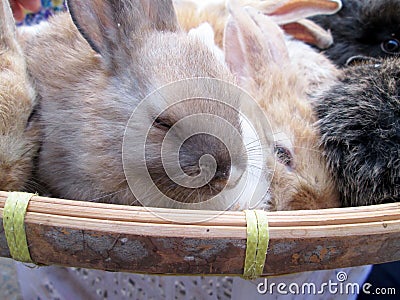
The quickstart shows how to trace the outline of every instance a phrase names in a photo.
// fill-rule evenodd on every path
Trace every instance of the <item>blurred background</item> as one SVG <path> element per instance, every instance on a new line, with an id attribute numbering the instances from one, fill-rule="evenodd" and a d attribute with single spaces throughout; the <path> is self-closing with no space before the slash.
<path id="1" fill-rule="evenodd" d="M 9 259 L 0 258 L 0 300 L 22 300 L 22 297 L 20 293 L 14 262 Z"/>

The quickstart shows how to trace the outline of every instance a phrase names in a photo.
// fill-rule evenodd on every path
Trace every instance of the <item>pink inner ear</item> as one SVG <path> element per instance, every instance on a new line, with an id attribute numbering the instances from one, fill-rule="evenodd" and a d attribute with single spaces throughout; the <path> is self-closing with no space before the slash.
<path id="1" fill-rule="evenodd" d="M 234 73 L 242 78 L 251 78 L 255 79 L 259 77 L 261 72 L 268 70 L 270 67 L 281 66 L 287 63 L 289 57 L 284 35 L 280 27 L 268 17 L 251 7 L 242 8 L 237 6 L 231 8 L 231 16 L 227 24 L 225 32 L 225 50 L 226 62 Z"/>
<path id="2" fill-rule="evenodd" d="M 301 24 L 297 23 L 288 23 L 290 24 L 285 24 L 281 26 L 284 31 L 288 34 L 299 40 L 306 42 L 306 43 L 315 45 L 317 41 L 316 41 L 315 37 L 309 34 Z"/>
<path id="3" fill-rule="evenodd" d="M 338 0 L 284 0 L 279 2 L 277 6 L 272 12 L 266 12 L 267 14 L 272 15 L 277 17 L 277 22 L 281 18 L 283 22 L 285 18 L 287 22 L 291 22 L 313 16 L 323 14 L 333 14 L 339 11 L 342 7 L 342 3 Z"/>
<path id="4" fill-rule="evenodd" d="M 333 41 L 332 35 L 327 31 L 322 28 L 313 22 L 309 20 L 300 20 L 297 22 L 286 24 L 281 26 L 284 31 L 295 38 L 311 45 L 316 46 L 320 49 L 325 49 L 332 45 Z"/>
<path id="5" fill-rule="evenodd" d="M 283 64 L 289 60 L 289 56 L 286 44 L 284 35 L 282 31 L 278 25 L 273 21 L 271 17 L 264 15 L 255 9 L 250 7 L 246 9 L 247 14 L 248 13 L 257 29 L 254 33 L 254 39 L 258 41 L 262 46 L 264 52 L 270 53 L 268 60 L 275 63 L 279 65 Z"/>
<path id="6" fill-rule="evenodd" d="M 285 2 L 273 12 L 273 15 L 281 15 L 298 12 L 300 14 L 303 12 L 312 15 L 327 13 L 335 13 L 339 8 L 340 10 L 341 5 L 338 1 L 316 0 L 289 0 Z"/>
<path id="7" fill-rule="evenodd" d="M 272 16 L 274 21 L 279 24 L 286 24 L 298 21 L 298 20 L 321 14 L 333 14 L 337 12 L 341 9 L 342 5 L 340 0 L 281 0 L 276 4 L 272 7 L 267 0 L 265 4 L 266 8 L 262 8 L 263 4 L 259 4 L 259 9 L 265 14 Z"/>
<path id="8" fill-rule="evenodd" d="M 245 66 L 247 63 L 244 52 L 243 46 L 240 41 L 238 25 L 237 24 L 233 17 L 230 17 L 227 23 L 225 28 L 224 41 L 224 47 L 226 63 L 234 74 L 240 78 L 248 77 Z"/>

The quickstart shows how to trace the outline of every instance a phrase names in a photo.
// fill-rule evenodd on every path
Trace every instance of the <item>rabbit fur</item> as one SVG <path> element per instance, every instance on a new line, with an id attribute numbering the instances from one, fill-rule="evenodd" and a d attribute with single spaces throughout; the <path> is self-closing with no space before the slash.
<path id="1" fill-rule="evenodd" d="M 354 59 L 366 57 L 380 58 L 398 56 L 400 53 L 400 0 L 342 0 L 343 6 L 341 10 L 336 14 L 332 15 L 322 15 L 310 18 L 315 22 L 332 33 L 334 44 L 324 52 L 330 59 L 340 66 L 344 66 L 349 63 Z"/>
<path id="2" fill-rule="evenodd" d="M 305 41 L 318 47 L 324 49 L 332 44 L 332 38 L 329 32 L 326 31 L 309 20 L 305 20 L 302 18 L 320 14 L 332 14 L 336 12 L 341 8 L 341 4 L 340 0 L 301 1 L 293 0 L 282 0 L 278 1 L 272 0 L 263 1 L 257 0 L 219 0 L 215 1 L 181 0 L 173 0 L 177 11 L 178 20 L 183 29 L 188 31 L 199 26 L 203 23 L 208 23 L 213 27 L 215 34 L 215 43 L 222 48 L 223 44 L 225 26 L 229 15 L 229 6 L 233 4 L 236 5 L 254 7 L 265 14 L 269 15 L 284 28 L 287 33 L 301 40 Z"/>
<path id="3" fill-rule="evenodd" d="M 348 206 L 358 206 L 400 201 L 400 92 L 400 62 L 399 58 L 387 58 L 379 62 L 365 62 L 345 69 L 344 73 L 340 77 L 340 81 L 329 90 L 324 92 L 320 97 L 316 97 L 316 109 L 319 119 L 318 123 L 321 133 L 325 156 L 340 191 L 343 205 Z"/>
<path id="4" fill-rule="evenodd" d="M 317 82 L 313 83 L 312 77 L 302 77 L 302 70 L 297 67 L 305 62 L 291 61 L 287 43 L 281 29 L 268 17 L 250 8 L 245 10 L 237 7 L 232 9 L 232 16 L 228 22 L 225 34 L 225 51 L 227 63 L 235 74 L 240 78 L 239 83 L 259 102 L 271 124 L 274 136 L 275 146 L 275 171 L 271 185 L 271 193 L 270 210 L 320 209 L 340 206 L 338 190 L 327 167 L 320 144 L 318 128 L 313 125 L 317 119 L 309 96 L 310 84 L 321 84 Z M 311 58 L 323 61 L 333 73 L 327 76 L 326 88 L 336 82 L 336 69 L 320 54 L 314 52 L 310 47 L 306 46 L 303 50 L 311 54 Z M 297 53 L 291 57 L 300 57 L 305 54 Z"/>
<path id="5" fill-rule="evenodd" d="M 34 116 L 36 102 L 36 94 L 34 90 L 29 76 L 27 72 L 26 63 L 21 49 L 16 37 L 16 29 L 10 6 L 8 0 L 1 0 L 0 3 L 0 190 L 10 191 L 29 190 L 36 188 L 31 179 L 34 161 L 39 147 L 39 133 L 37 123 Z"/>
<path id="6" fill-rule="evenodd" d="M 172 1 L 154 1 L 146 0 L 136 1 L 116 0 L 80 2 L 69 0 L 70 13 L 59 14 L 49 22 L 30 29 L 22 29 L 19 36 L 25 50 L 29 70 L 33 75 L 41 100 L 40 118 L 44 135 L 39 160 L 38 178 L 47 184 L 51 195 L 64 198 L 123 204 L 139 204 L 129 188 L 124 172 L 122 157 L 122 142 L 127 123 L 132 112 L 145 97 L 166 84 L 189 78 L 207 77 L 234 83 L 235 79 L 224 62 L 220 61 L 198 37 L 188 35 L 179 29 Z M 161 182 L 157 187 L 179 202 L 194 202 L 213 195 L 208 186 L 194 193 L 192 189 L 180 188 L 168 179 L 162 168 L 160 150 L 165 132 L 175 121 L 196 113 L 215 113 L 228 121 L 241 132 L 239 114 L 220 105 L 211 105 L 205 100 L 201 100 L 174 108 L 156 118 L 152 115 L 139 116 L 134 122 L 142 132 L 145 122 L 155 122 L 149 132 L 149 144 L 146 161 L 153 180 Z M 185 151 L 186 158 L 194 159 L 208 151 L 215 155 L 219 163 L 226 167 L 228 163 L 227 151 L 216 140 L 198 137 L 194 139 Z M 149 114 L 158 107 L 158 103 L 150 103 Z M 223 182 L 230 173 L 221 171 Z M 231 137 L 229 132 L 221 132 L 222 136 Z M 135 160 L 142 162 L 144 158 L 139 156 Z M 218 190 L 216 182 L 212 189 Z M 132 150 L 133 155 L 140 151 Z M 78 9 L 78 3 L 83 6 Z"/>

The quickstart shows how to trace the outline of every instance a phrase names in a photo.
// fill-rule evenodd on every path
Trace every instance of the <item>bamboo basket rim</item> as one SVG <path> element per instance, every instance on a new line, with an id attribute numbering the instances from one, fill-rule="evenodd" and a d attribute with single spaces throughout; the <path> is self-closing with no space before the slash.
<path id="1" fill-rule="evenodd" d="M 335 248 L 346 259 L 342 262 L 336 257 L 337 267 L 346 267 L 400 260 L 400 227 L 400 203 L 391 203 L 372 206 L 328 209 L 309 211 L 289 211 L 267 212 L 271 245 L 267 257 L 265 275 L 272 274 L 276 275 L 294 272 L 332 268 L 335 261 L 316 259 L 305 262 L 293 262 L 293 257 L 307 257 L 313 247 L 310 242 L 324 243 L 324 247 L 315 245 L 322 252 Z M 151 209 L 143 207 L 84 202 L 34 196 L 30 201 L 25 219 L 25 223 L 28 228 L 52 228 L 57 228 L 57 232 L 85 231 L 93 233 L 97 236 L 122 236 L 137 237 L 145 240 L 172 239 L 182 241 L 193 240 L 199 243 L 226 241 L 231 244 L 238 243 L 234 248 L 243 255 L 246 238 L 246 221 L 244 211 L 229 211 L 223 212 L 213 211 L 164 209 L 160 208 Z M 89 267 L 143 273 L 181 273 L 180 268 L 164 271 L 155 267 L 149 271 L 147 267 L 142 269 L 118 268 L 109 268 L 103 263 L 93 265 L 85 263 L 80 264 L 78 259 L 70 262 L 66 260 L 54 261 L 44 259 L 35 254 L 35 242 L 29 241 L 34 261 L 43 264 L 58 264 L 79 267 Z M 283 267 L 276 266 L 269 270 L 270 252 L 277 252 L 271 256 L 282 259 Z M 299 246 L 295 253 L 290 253 L 291 249 L 278 253 L 276 247 L 285 247 L 285 243 Z M 0 191 L 0 217 L 2 218 L 4 205 L 9 193 Z M 1 245 L 3 230 L 0 226 L 0 256 L 8 257 L 6 245 Z M 239 257 L 234 259 L 237 265 L 232 274 L 241 275 L 237 270 L 242 268 Z M 215 269 L 210 274 L 224 274 L 230 273 L 228 269 Z M 351 254 L 353 246 L 359 253 Z M 195 265 L 193 271 L 203 272 Z M 365 245 L 361 242 L 357 245 L 357 241 L 370 241 Z M 179 259 L 186 260 L 188 255 L 183 255 Z M 172 249 L 163 249 L 168 252 L 167 257 Z M 364 257 L 370 250 L 370 257 Z M 331 239 L 333 247 L 328 246 Z M 386 240 L 391 241 L 383 245 Z M 28 229 L 27 236 L 31 234 Z M 48 251 L 54 252 L 55 248 Z M 46 245 L 53 243 L 48 241 Z"/>

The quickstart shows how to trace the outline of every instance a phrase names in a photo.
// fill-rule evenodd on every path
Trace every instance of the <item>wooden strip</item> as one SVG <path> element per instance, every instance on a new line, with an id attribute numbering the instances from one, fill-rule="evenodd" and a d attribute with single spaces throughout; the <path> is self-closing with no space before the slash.
<path id="1" fill-rule="evenodd" d="M 388 211 L 393 210 L 400 209 L 400 203 L 393 203 L 389 204 L 385 204 L 379 205 L 358 207 L 338 208 L 319 210 L 308 210 L 286 211 L 278 211 L 273 214 L 285 216 L 311 215 L 332 214 L 346 212 L 350 213 L 353 212 L 368 212 L 386 210 Z M 128 210 L 131 211 L 140 211 L 144 208 L 137 206 L 126 206 L 109 204 L 90 202 L 68 200 L 34 196 L 31 201 L 33 202 L 37 201 L 41 203 L 58 204 L 64 204 L 69 206 L 107 208 L 112 209 L 118 209 L 122 211 Z M 6 200 L 9 194 L 8 192 L 0 191 L 0 207 L 1 207 L 2 200 Z M 242 212 L 236 211 L 228 211 L 227 213 L 231 216 L 243 216 Z M 191 214 L 198 214 L 199 210 L 179 210 Z M 219 212 L 202 210 L 201 212 L 213 215 L 219 215 Z M 162 212 L 166 210 L 162 208 L 152 208 L 156 212 Z"/>
<path id="2" fill-rule="evenodd" d="M 227 226 L 213 226 L 178 224 L 165 224 L 139 223 L 132 221 L 128 222 L 105 220 L 77 218 L 54 215 L 49 215 L 34 213 L 28 213 L 26 217 L 26 224 L 32 224 L 45 225 L 66 228 L 99 231 L 105 233 L 123 233 L 137 235 L 164 237 L 199 238 L 227 238 L 229 237 L 246 240 L 246 226 L 239 227 Z M 391 221 L 367 223 L 318 226 L 308 226 L 276 227 L 270 228 L 270 238 L 293 238 L 297 239 L 308 238 L 335 237 L 395 233 L 400 232 L 400 220 Z"/>
<path id="3" fill-rule="evenodd" d="M 309 210 L 287 211 L 282 211 L 274 212 L 275 215 L 288 216 L 297 216 L 304 215 L 308 216 L 313 215 L 320 215 L 341 213 L 364 212 L 389 211 L 395 211 L 400 209 L 400 203 L 392 203 L 390 204 L 386 204 L 370 206 L 358 207 L 338 208 L 319 210 Z M 41 203 L 58 204 L 64 204 L 68 206 L 89 207 L 93 207 L 125 211 L 143 211 L 143 207 L 133 206 L 126 206 L 89 202 L 75 201 L 42 197 L 38 196 L 32 198 L 31 202 L 37 201 Z M 243 218 L 243 213 L 236 211 L 229 211 L 225 213 L 229 218 L 233 216 Z M 0 207 L 3 207 L 2 204 L 7 198 L 9 193 L 0 191 Z M 202 210 L 201 214 L 207 214 L 211 216 L 216 216 L 220 215 L 220 212 Z M 185 210 L 179 210 L 186 214 L 193 215 L 199 214 L 199 211 Z M 165 212 L 167 209 L 157 208 L 151 208 L 155 212 Z"/>
<path id="4" fill-rule="evenodd" d="M 149 223 L 166 224 L 176 223 L 220 226 L 243 226 L 246 224 L 243 212 L 224 212 L 157 209 L 151 210 L 141 207 L 132 207 L 63 200 L 36 197 L 30 202 L 29 211 L 33 212 L 55 214 L 74 217 L 81 217 L 120 221 L 151 222 Z M 325 210 L 311 211 L 275 212 L 268 214 L 271 227 L 298 226 L 313 226 L 341 224 L 362 223 L 395 220 L 400 218 L 400 204 L 390 204 L 388 205 L 379 205 L 372 207 L 332 209 Z M 6 198 L 0 193 L 0 208 L 2 208 Z"/>
<path id="5" fill-rule="evenodd" d="M 65 216 L 94 218 L 106 220 L 125 221 L 133 220 L 136 222 L 164 224 L 179 223 L 189 223 L 201 225 L 226 226 L 245 226 L 243 216 L 232 216 L 232 218 L 227 218 L 231 215 L 222 214 L 218 215 L 206 215 L 201 212 L 189 217 L 185 214 L 178 211 L 167 210 L 156 214 L 145 209 L 133 212 L 127 211 L 119 211 L 107 209 L 91 208 L 83 210 L 77 210 L 76 207 L 66 207 L 65 205 L 55 204 L 50 205 L 41 203 L 32 203 L 29 211 L 41 213 L 51 213 L 55 211 Z M 304 215 L 297 216 L 296 218 L 285 216 L 278 216 L 273 213 L 269 214 L 270 227 L 299 226 L 312 226 L 359 223 L 363 223 L 394 220 L 400 219 L 400 210 L 396 211 L 383 211 L 351 213 L 339 213 L 327 215 L 312 215 L 308 216 Z M 169 219 L 177 220 L 177 222 L 167 221 Z"/>
<path id="6" fill-rule="evenodd" d="M 44 214 L 28 212 L 26 216 L 26 223 L 76 229 L 89 230 L 98 230 L 105 233 L 125 233 L 143 235 L 169 237 L 197 238 L 219 238 L 232 237 L 240 239 L 246 239 L 246 226 L 237 227 L 229 226 L 174 224 L 139 223 L 134 221 L 121 221 L 79 218 L 65 216 Z M 270 228 L 270 234 L 271 238 L 285 237 L 289 238 L 320 237 L 333 237 L 345 235 L 362 235 L 391 233 L 395 233 L 400 230 L 400 220 L 393 220 L 391 221 L 375 222 L 355 224 L 343 224 L 335 225 L 276 227 Z M 2 209 L 0 209 L 0 218 L 2 215 Z"/>

